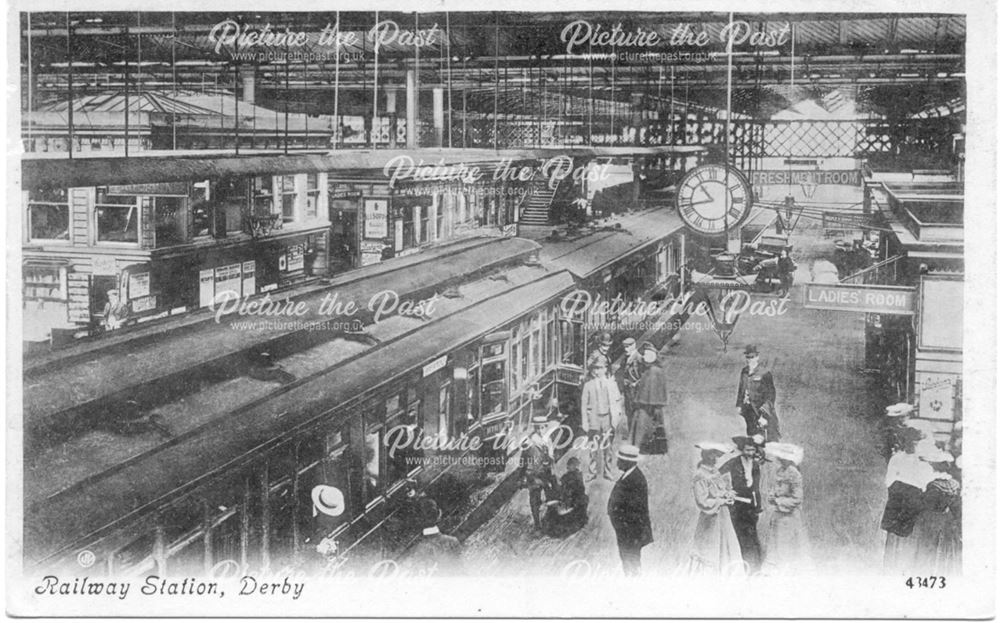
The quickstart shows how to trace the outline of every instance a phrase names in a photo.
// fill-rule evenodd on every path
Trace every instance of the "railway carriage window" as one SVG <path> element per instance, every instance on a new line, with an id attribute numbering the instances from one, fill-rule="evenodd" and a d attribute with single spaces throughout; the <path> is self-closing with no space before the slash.
<path id="1" fill-rule="evenodd" d="M 268 494 L 268 506 L 269 510 L 268 527 L 268 551 L 270 556 L 271 568 L 279 568 L 291 561 L 295 545 L 293 528 L 294 518 L 293 518 L 296 501 L 293 495 L 293 486 L 290 479 L 270 488 Z"/>
<path id="2" fill-rule="evenodd" d="M 50 191 L 34 190 L 29 192 L 28 201 L 28 231 L 30 240 L 69 240 L 69 208 L 67 192 L 64 188 Z"/>
<path id="3" fill-rule="evenodd" d="M 280 204 L 282 221 L 287 223 L 296 221 L 296 211 L 297 195 L 294 175 L 279 176 L 280 184 L 281 200 Z"/>
<path id="4" fill-rule="evenodd" d="M 325 458 L 322 463 L 321 476 L 322 481 L 317 483 L 337 487 L 343 493 L 346 507 L 344 513 L 337 517 L 332 517 L 321 514 L 316 517 L 317 527 L 328 534 L 352 517 L 352 501 L 355 497 L 351 495 L 352 489 L 350 485 L 350 467 L 346 439 L 342 431 L 337 430 L 328 434 L 325 441 L 327 450 Z"/>
<path id="5" fill-rule="evenodd" d="M 469 401 L 470 423 L 480 421 L 480 399 L 479 368 L 476 367 L 469 370 L 467 384 Z"/>
<path id="6" fill-rule="evenodd" d="M 310 219 L 316 218 L 318 214 L 318 207 L 320 191 L 319 188 L 319 174 L 313 173 L 306 174 L 306 193 L 305 218 Z"/>
<path id="7" fill-rule="evenodd" d="M 211 559 L 210 564 L 213 566 L 223 561 L 228 561 L 241 564 L 243 559 L 242 542 L 242 516 L 240 507 L 226 509 L 220 513 L 212 520 L 209 541 L 211 548 Z"/>
<path id="8" fill-rule="evenodd" d="M 205 506 L 201 498 L 187 497 L 173 504 L 161 513 L 161 521 L 166 549 L 166 567 L 168 575 L 198 574 L 204 571 L 205 563 Z"/>
<path id="9" fill-rule="evenodd" d="M 185 220 L 184 201 L 182 197 L 169 197 L 159 196 L 153 198 L 154 206 L 155 236 L 155 246 L 159 248 L 184 243 L 184 230 L 186 226 Z"/>
<path id="10" fill-rule="evenodd" d="M 119 242 L 138 243 L 138 238 L 140 211 L 139 206 L 139 199 L 135 196 L 113 195 L 107 194 L 106 189 L 99 189 L 97 193 L 97 199 L 95 207 L 97 224 L 97 238 L 99 242 Z"/>
<path id="11" fill-rule="evenodd" d="M 559 319 L 560 333 L 560 342 L 562 351 L 561 358 L 561 363 L 582 367 L 584 363 L 584 350 L 583 327 L 582 323 L 574 320 L 564 319 Z"/>
<path id="12" fill-rule="evenodd" d="M 480 387 L 481 413 L 484 418 L 494 414 L 503 412 L 506 407 L 506 376 L 505 365 L 503 361 L 495 361 L 482 364 Z"/>
<path id="13" fill-rule="evenodd" d="M 364 500 L 366 504 L 378 497 L 381 493 L 380 465 L 381 449 L 381 429 L 365 434 L 364 475 Z"/>
<path id="14" fill-rule="evenodd" d="M 156 539 L 155 532 L 147 532 L 135 540 L 114 552 L 111 558 L 111 574 L 118 576 L 138 576 L 152 572 L 155 567 L 155 560 L 153 554 Z"/>
<path id="15" fill-rule="evenodd" d="M 273 182 L 274 178 L 270 176 L 253 177 L 253 211 L 255 215 L 260 216 L 270 215 L 273 211 L 274 201 Z"/>

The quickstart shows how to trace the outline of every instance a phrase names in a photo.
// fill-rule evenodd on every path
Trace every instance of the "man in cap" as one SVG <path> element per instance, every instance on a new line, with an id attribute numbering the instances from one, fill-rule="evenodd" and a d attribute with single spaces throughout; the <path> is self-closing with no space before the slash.
<path id="1" fill-rule="evenodd" d="M 763 445 L 763 439 L 758 435 L 756 439 L 746 436 L 739 436 L 731 438 L 739 449 L 740 454 L 726 462 L 720 469 L 721 474 L 730 474 L 733 490 L 736 497 L 730 514 L 732 523 L 738 539 L 743 559 L 750 573 L 758 573 L 761 565 L 761 546 L 757 531 L 758 516 L 762 511 L 760 491 L 760 457 L 759 446 Z"/>
<path id="2" fill-rule="evenodd" d="M 771 372 L 760 365 L 759 351 L 755 345 L 747 345 L 744 351 L 746 364 L 741 371 L 737 396 L 736 406 L 745 422 L 747 435 L 764 434 L 766 441 L 779 441 L 781 436 L 775 407 L 776 393 Z"/>
<path id="3" fill-rule="evenodd" d="M 597 348 L 592 351 L 588 357 L 587 362 L 587 366 L 588 370 L 592 368 L 594 364 L 600 362 L 604 364 L 605 368 L 610 368 L 610 348 L 612 344 L 612 338 L 610 332 L 603 332 L 600 336 Z"/>
<path id="4" fill-rule="evenodd" d="M 623 391 L 625 412 L 629 417 L 633 413 L 635 393 L 643 371 L 643 360 L 634 338 L 628 337 L 623 342 L 625 353 L 624 365 L 617 373 L 619 384 Z"/>
<path id="5" fill-rule="evenodd" d="M 554 498 L 553 492 L 557 485 L 555 477 L 552 472 L 553 456 L 553 449 L 549 439 L 543 434 L 548 422 L 547 416 L 542 415 L 535 415 L 532 420 L 533 430 L 521 455 L 524 485 L 528 488 L 531 512 L 535 528 L 541 528 L 541 511 L 543 504 L 543 495 L 546 500 Z"/>
<path id="6" fill-rule="evenodd" d="M 646 454 L 665 454 L 667 450 L 667 417 L 666 408 L 668 400 L 668 377 L 662 362 L 659 350 L 650 342 L 644 342 L 640 350 L 645 364 L 645 369 L 637 385 L 631 435 L 631 442 Z"/>
<path id="7" fill-rule="evenodd" d="M 639 449 L 633 445 L 623 444 L 618 449 L 618 468 L 623 472 L 610 493 L 608 504 L 608 514 L 616 535 L 622 565 L 626 576 L 639 576 L 641 569 L 641 548 L 653 541 L 648 504 L 648 486 L 645 476 L 638 467 Z"/>
<path id="8" fill-rule="evenodd" d="M 422 535 L 409 552 L 405 560 L 405 566 L 412 574 L 424 576 L 437 575 L 461 575 L 463 571 L 462 558 L 462 546 L 459 540 L 453 536 L 442 534 L 438 526 L 441 515 L 441 510 L 432 498 L 422 498 L 419 503 L 418 513 Z"/>
<path id="9" fill-rule="evenodd" d="M 616 383 L 607 376 L 607 366 L 602 360 L 596 360 L 590 368 L 592 377 L 584 385 L 581 398 L 582 423 L 588 432 L 590 440 L 590 480 L 595 479 L 599 474 L 610 481 L 611 457 L 611 446 L 615 428 L 623 418 L 623 399 Z"/>

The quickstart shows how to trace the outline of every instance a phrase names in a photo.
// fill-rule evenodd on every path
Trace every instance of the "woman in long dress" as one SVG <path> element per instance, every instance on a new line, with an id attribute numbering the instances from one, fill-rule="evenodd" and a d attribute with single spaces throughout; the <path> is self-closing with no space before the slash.
<path id="1" fill-rule="evenodd" d="M 731 449 L 725 444 L 706 442 L 695 446 L 701 449 L 701 459 L 694 473 L 693 482 L 695 502 L 700 512 L 694 535 L 690 566 L 690 572 L 730 575 L 744 575 L 744 566 L 739 543 L 730 516 L 730 507 L 734 502 L 735 497 L 728 475 L 722 475 L 717 468 L 718 459 Z"/>
<path id="2" fill-rule="evenodd" d="M 917 518 L 923 509 L 923 491 L 932 478 L 933 472 L 928 463 L 920 460 L 916 447 L 923 437 L 919 431 L 909 428 L 903 440 L 904 448 L 893 455 L 889 462 L 885 483 L 888 489 L 888 497 L 881 522 L 881 528 L 887 532 L 883 564 L 885 571 L 896 573 L 912 573 L 916 562 L 916 539 L 912 538 L 913 529 Z M 929 444 L 923 443 L 923 448 L 929 448 Z"/>
<path id="3" fill-rule="evenodd" d="M 800 511 L 803 500 L 803 479 L 798 469 L 804 454 L 801 447 L 785 443 L 768 443 L 765 449 L 768 456 L 776 460 L 779 464 L 766 498 L 768 505 L 772 511 L 766 540 L 764 544 L 764 569 L 768 572 L 800 571 L 807 555 L 807 543 Z"/>
<path id="4" fill-rule="evenodd" d="M 931 575 L 946 575 L 958 573 L 961 568 L 960 528 L 961 520 L 961 486 L 949 473 L 953 458 L 949 453 L 939 450 L 923 453 L 920 458 L 932 467 L 933 475 L 923 494 L 923 508 L 915 523 L 911 537 L 915 542 L 916 573 Z"/>

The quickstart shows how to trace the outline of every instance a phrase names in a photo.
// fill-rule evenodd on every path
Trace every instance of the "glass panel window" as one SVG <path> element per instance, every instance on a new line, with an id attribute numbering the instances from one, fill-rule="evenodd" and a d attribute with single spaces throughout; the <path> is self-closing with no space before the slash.
<path id="1" fill-rule="evenodd" d="M 31 299 L 66 300 L 67 296 L 66 271 L 65 267 L 58 266 L 25 264 L 23 267 L 24 299 Z"/>
<path id="2" fill-rule="evenodd" d="M 295 176 L 290 175 L 280 176 L 281 202 L 281 214 L 283 222 L 293 222 L 295 219 L 295 209 L 297 197 L 295 186 Z"/>
<path id="3" fill-rule="evenodd" d="M 254 214 L 260 216 L 272 214 L 274 203 L 273 180 L 271 176 L 253 177 L 253 202 Z"/>
<path id="4" fill-rule="evenodd" d="M 305 210 L 305 217 L 309 219 L 316 218 L 318 214 L 319 192 L 319 174 L 312 173 L 306 175 L 306 188 L 307 192 Z"/>
<path id="5" fill-rule="evenodd" d="M 562 352 L 561 363 L 583 367 L 584 362 L 584 349 L 582 323 L 564 319 L 559 320 L 560 330 L 560 341 L 562 348 Z"/>
<path id="6" fill-rule="evenodd" d="M 381 429 L 365 434 L 364 477 L 364 499 L 366 503 L 375 499 L 381 492 L 380 454 L 381 434 Z"/>
<path id="7" fill-rule="evenodd" d="M 487 417 L 493 414 L 502 413 L 506 407 L 506 376 L 505 365 L 503 361 L 493 361 L 495 362 L 484 363 L 482 367 L 480 388 L 481 410 L 483 417 Z"/>
<path id="8" fill-rule="evenodd" d="M 29 238 L 33 240 L 69 240 L 69 209 L 67 191 L 61 188 L 60 190 L 38 190 L 29 192 L 28 220 Z"/>
<path id="9" fill-rule="evenodd" d="M 184 201 L 182 197 L 154 197 L 155 245 L 159 248 L 184 243 Z"/>
<path id="10" fill-rule="evenodd" d="M 101 242 L 117 242 L 138 243 L 139 217 L 138 196 L 108 195 L 99 190 L 96 207 L 97 219 L 97 239 Z"/>

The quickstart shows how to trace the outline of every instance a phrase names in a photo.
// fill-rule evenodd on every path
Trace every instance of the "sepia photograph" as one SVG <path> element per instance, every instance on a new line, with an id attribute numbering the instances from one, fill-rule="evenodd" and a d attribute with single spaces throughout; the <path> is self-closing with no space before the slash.
<path id="1" fill-rule="evenodd" d="M 485 6 L 467 2 L 223 3 L 12 2 L 7 21 L 6 609 L 15 616 L 104 616 L 989 618 L 995 616 L 996 392 L 996 7 L 974 2 L 603 4 L 589 0 Z"/>

